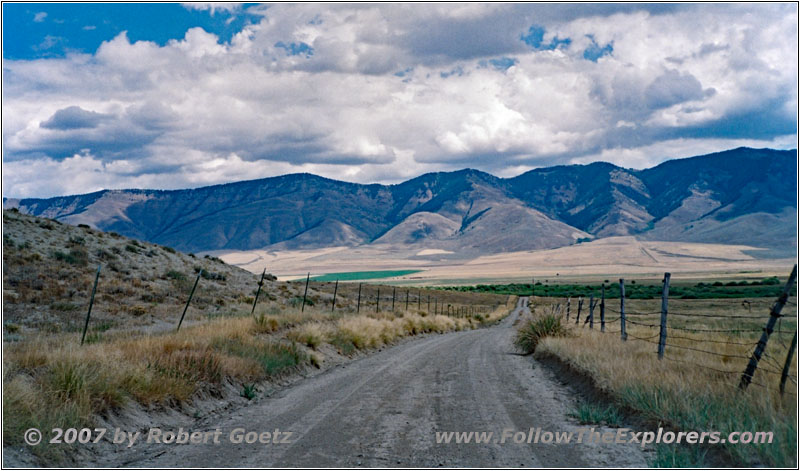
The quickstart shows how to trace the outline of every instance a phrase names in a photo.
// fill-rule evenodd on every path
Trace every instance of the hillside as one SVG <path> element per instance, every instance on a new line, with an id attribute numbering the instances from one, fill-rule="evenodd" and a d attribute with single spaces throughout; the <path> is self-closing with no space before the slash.
<path id="1" fill-rule="evenodd" d="M 793 253 L 796 242 L 797 151 L 741 148 L 715 154 L 668 161 L 647 170 L 630 170 L 603 162 L 536 169 L 506 180 L 475 170 L 427 174 L 397 185 L 363 185 L 336 181 L 308 174 L 299 174 L 177 191 L 141 190 L 106 190 L 90 194 L 43 199 L 4 199 L 4 207 L 77 225 L 81 224 L 188 251 L 314 248 L 371 244 L 395 244 L 476 254 L 555 248 L 574 244 L 581 239 L 634 235 L 643 239 L 742 244 L 771 249 L 772 253 Z"/>

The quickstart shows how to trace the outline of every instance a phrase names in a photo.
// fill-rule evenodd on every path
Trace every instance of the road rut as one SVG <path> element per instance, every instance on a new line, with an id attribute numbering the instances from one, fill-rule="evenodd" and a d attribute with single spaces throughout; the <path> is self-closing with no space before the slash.
<path id="1" fill-rule="evenodd" d="M 222 429 L 221 444 L 145 445 L 108 455 L 96 463 L 101 466 L 174 467 L 437 467 L 548 467 L 647 466 L 644 454 L 637 446 L 617 444 L 546 444 L 540 443 L 436 444 L 436 432 L 493 432 L 499 438 L 504 429 L 527 432 L 531 427 L 554 432 L 575 431 L 582 427 L 566 415 L 574 406 L 572 393 L 530 357 L 518 355 L 512 345 L 514 320 L 529 313 L 526 299 L 522 297 L 513 313 L 494 327 L 427 337 L 406 342 L 301 381 L 260 402 L 238 410 L 214 424 L 207 424 L 203 430 Z M 237 426 L 258 432 L 279 430 L 292 432 L 291 444 L 230 444 L 228 434 Z"/>

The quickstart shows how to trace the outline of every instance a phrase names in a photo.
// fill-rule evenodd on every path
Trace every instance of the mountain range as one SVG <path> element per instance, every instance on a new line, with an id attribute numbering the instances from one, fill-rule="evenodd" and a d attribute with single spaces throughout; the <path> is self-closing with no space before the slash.
<path id="1" fill-rule="evenodd" d="M 24 213 L 51 218 L 72 224 L 81 224 L 188 251 L 271 249 L 293 249 L 381 244 L 474 253 L 486 253 L 555 248 L 609 236 L 634 235 L 642 239 L 751 245 L 781 255 L 797 253 L 797 151 L 740 148 L 708 155 L 671 160 L 645 170 L 626 169 L 606 162 L 539 168 L 512 178 L 500 178 L 477 170 L 431 173 L 394 185 L 348 183 L 308 174 L 297 174 L 182 190 L 105 190 L 87 194 L 49 198 L 3 199 L 4 209 L 15 207 Z"/>

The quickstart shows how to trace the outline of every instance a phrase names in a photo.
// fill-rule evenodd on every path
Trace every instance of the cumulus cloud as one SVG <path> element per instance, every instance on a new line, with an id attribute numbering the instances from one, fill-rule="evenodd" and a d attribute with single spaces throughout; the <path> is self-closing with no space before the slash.
<path id="1" fill-rule="evenodd" d="M 233 13 L 241 9 L 242 5 L 241 3 L 225 2 L 185 2 L 181 4 L 188 9 L 207 11 L 212 15 L 213 15 L 217 12 Z"/>
<path id="2" fill-rule="evenodd" d="M 101 124 L 99 123 L 110 116 L 92 111 L 85 110 L 78 106 L 71 106 L 57 111 L 47 120 L 40 123 L 40 127 L 49 129 L 62 130 L 89 128 L 94 128 Z"/>
<path id="3" fill-rule="evenodd" d="M 426 172 L 472 167 L 507 176 L 538 166 L 603 159 L 628 167 L 646 166 L 667 159 L 742 145 L 791 147 L 795 138 L 797 95 L 797 22 L 790 6 L 783 5 L 439 4 L 278 4 L 246 7 L 248 14 L 257 18 L 226 42 L 200 28 L 190 28 L 182 38 L 163 43 L 132 41 L 124 32 L 104 42 L 97 50 L 58 58 L 4 61 L 4 180 L 6 196 L 38 196 L 135 186 L 174 188 L 305 171 L 357 182 L 395 182 Z M 64 183 L 64 174 L 82 173 Z"/>

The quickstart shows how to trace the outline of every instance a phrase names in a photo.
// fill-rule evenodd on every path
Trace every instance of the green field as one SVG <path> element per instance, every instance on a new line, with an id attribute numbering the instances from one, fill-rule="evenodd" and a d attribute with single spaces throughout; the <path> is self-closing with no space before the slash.
<path id="1" fill-rule="evenodd" d="M 754 281 L 728 281 L 700 282 L 695 284 L 675 283 L 670 286 L 670 297 L 684 299 L 750 298 L 763 297 L 777 297 L 782 291 L 782 282 L 777 277 Z M 602 284 L 554 284 L 550 285 L 537 282 L 535 286 L 517 283 L 446 287 L 440 289 L 467 292 L 479 292 L 528 296 L 533 292 L 536 296 L 555 297 L 587 297 L 591 294 L 600 296 Z M 626 298 L 631 299 L 652 299 L 660 297 L 662 293 L 662 284 L 637 284 L 633 281 L 628 281 L 625 286 Z M 608 281 L 605 292 L 606 298 L 619 298 L 619 283 Z"/>
<path id="2" fill-rule="evenodd" d="M 388 278 L 408 275 L 420 272 L 423 270 L 385 270 L 381 271 L 372 271 L 350 272 L 330 273 L 311 277 L 311 280 L 316 281 L 321 281 L 326 282 L 339 280 L 340 281 L 366 280 Z"/>

